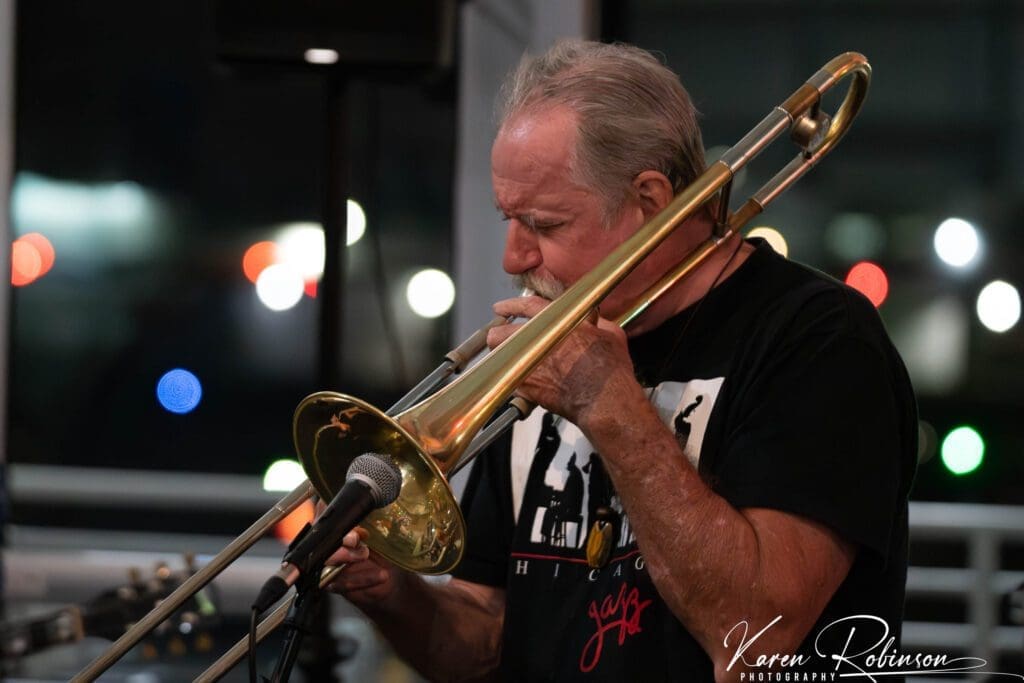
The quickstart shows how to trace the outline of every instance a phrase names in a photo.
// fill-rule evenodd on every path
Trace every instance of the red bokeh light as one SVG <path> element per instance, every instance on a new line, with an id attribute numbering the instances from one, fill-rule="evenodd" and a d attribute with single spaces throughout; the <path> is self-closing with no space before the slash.
<path id="1" fill-rule="evenodd" d="M 274 525 L 273 532 L 274 536 L 286 544 L 290 544 L 291 542 L 307 523 L 311 523 L 315 517 L 315 507 L 312 501 L 306 500 L 298 507 Z"/>
<path id="2" fill-rule="evenodd" d="M 261 241 L 250 246 L 246 251 L 243 257 L 242 266 L 244 274 L 249 281 L 255 284 L 259 276 L 265 268 L 277 262 L 277 247 L 273 242 L 267 241 Z"/>
<path id="3" fill-rule="evenodd" d="M 872 262 L 862 261 L 852 267 L 847 276 L 845 282 L 862 293 L 877 307 L 883 303 L 887 296 L 889 288 L 888 278 L 882 268 Z"/>
<path id="4" fill-rule="evenodd" d="M 46 274 L 53 266 L 55 259 L 55 251 L 50 241 L 43 234 L 36 232 L 25 234 L 19 240 L 28 243 L 35 247 L 41 259 L 41 266 L 37 278 Z"/>
<path id="5" fill-rule="evenodd" d="M 11 252 L 11 283 L 15 286 L 24 286 L 38 278 L 42 272 L 43 258 L 36 247 L 32 244 L 21 239 L 13 241 Z"/>

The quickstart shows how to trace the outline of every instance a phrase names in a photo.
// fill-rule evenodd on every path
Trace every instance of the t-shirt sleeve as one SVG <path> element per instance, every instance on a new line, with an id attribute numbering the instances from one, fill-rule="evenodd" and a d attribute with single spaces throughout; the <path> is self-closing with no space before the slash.
<path id="1" fill-rule="evenodd" d="M 453 577 L 479 584 L 504 587 L 507 579 L 508 563 L 514 526 L 511 491 L 510 456 L 510 436 L 498 441 L 476 458 L 461 503 L 468 527 L 466 546 L 462 560 L 452 573 Z"/>
<path id="2" fill-rule="evenodd" d="M 847 329 L 803 336 L 782 350 L 768 370 L 751 387 L 724 442 L 714 488 L 736 507 L 764 507 L 795 513 L 827 525 L 848 540 L 874 551 L 883 564 L 889 549 L 891 526 L 907 489 L 907 415 L 913 404 L 908 385 L 895 371 L 884 349 Z"/>

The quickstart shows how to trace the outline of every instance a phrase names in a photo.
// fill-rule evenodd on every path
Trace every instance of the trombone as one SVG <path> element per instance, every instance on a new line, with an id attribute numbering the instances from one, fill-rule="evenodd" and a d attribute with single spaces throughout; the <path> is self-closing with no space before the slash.
<path id="1" fill-rule="evenodd" d="M 447 381 L 486 348 L 486 330 L 506 321 L 497 317 L 445 356 L 445 361 L 386 413 L 355 397 L 328 391 L 312 394 L 297 406 L 293 421 L 293 439 L 308 480 L 293 490 L 82 671 L 72 681 L 94 680 L 296 507 L 316 493 L 330 501 L 344 483 L 348 467 L 355 458 L 367 452 L 387 453 L 402 472 L 402 485 L 398 500 L 369 514 L 363 521 L 369 547 L 400 567 L 425 574 L 444 574 L 459 564 L 467 535 L 461 510 L 447 480 L 533 406 L 511 395 L 530 372 L 564 338 L 650 253 L 677 227 L 717 196 L 716 223 L 712 235 L 653 286 L 617 321 L 624 326 L 641 314 L 658 297 L 695 270 L 707 258 L 835 147 L 859 112 L 870 84 L 871 68 L 864 55 L 849 51 L 830 60 L 638 231 L 492 352 L 454 381 Z M 801 151 L 735 211 L 728 211 L 729 195 L 735 174 L 786 130 Z M 216 681 L 245 654 L 244 638 L 197 680 Z M 834 117 L 821 110 L 821 99 L 826 92 L 849 77 L 851 83 Z M 284 619 L 288 601 L 260 623 L 256 638 L 261 639 Z M 327 569 L 320 584 L 327 584 L 338 568 Z M 502 405 L 507 407 L 487 424 Z"/>

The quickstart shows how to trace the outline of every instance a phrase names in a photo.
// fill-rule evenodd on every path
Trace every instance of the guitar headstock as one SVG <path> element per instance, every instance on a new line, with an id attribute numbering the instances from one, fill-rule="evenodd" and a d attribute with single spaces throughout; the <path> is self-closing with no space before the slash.
<path id="1" fill-rule="evenodd" d="M 141 619 L 195 573 L 194 556 L 185 555 L 185 569 L 173 570 L 165 563 L 159 563 L 148 576 L 133 568 L 126 584 L 101 594 L 88 603 L 83 612 L 83 623 L 86 634 L 115 640 L 136 622 Z M 162 653 L 180 656 L 192 650 L 203 652 L 210 649 L 213 641 L 207 630 L 219 621 L 218 600 L 213 586 L 206 586 L 188 599 L 173 615 L 158 626 L 142 644 L 143 654 L 148 658 L 156 658 Z"/>
<path id="2" fill-rule="evenodd" d="M 21 657 L 51 646 L 76 642 L 86 636 L 96 636 L 114 641 L 195 573 L 194 557 L 185 555 L 185 569 L 173 570 L 165 563 L 158 564 L 149 576 L 136 569 L 131 570 L 126 584 L 104 591 L 85 604 L 66 607 L 39 618 L 0 623 L 0 658 L 11 659 Z M 218 600 L 213 586 L 207 586 L 191 597 L 168 619 L 158 626 L 142 644 L 143 657 L 156 658 L 164 654 L 180 656 L 190 651 L 206 652 L 213 646 L 209 631 L 219 620 Z"/>

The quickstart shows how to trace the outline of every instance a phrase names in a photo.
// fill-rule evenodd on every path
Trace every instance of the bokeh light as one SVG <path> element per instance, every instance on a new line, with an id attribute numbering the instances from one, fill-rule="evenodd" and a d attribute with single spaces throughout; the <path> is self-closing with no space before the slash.
<path id="1" fill-rule="evenodd" d="M 825 244 L 835 254 L 845 261 L 857 261 L 876 257 L 886 245 L 887 233 L 879 220 L 870 214 L 860 213 L 842 213 L 835 216 L 827 225 L 824 235 Z"/>
<path id="2" fill-rule="evenodd" d="M 415 274 L 410 280 L 406 290 L 407 300 L 410 307 L 417 315 L 427 318 L 434 318 L 444 314 L 451 308 L 455 298 L 455 290 L 453 282 L 447 274 L 437 269 L 425 269 Z"/>
<path id="3" fill-rule="evenodd" d="M 257 279 L 256 288 L 258 298 L 266 307 L 274 311 L 283 311 L 294 307 L 304 295 L 305 283 L 299 273 L 287 264 L 274 264 L 264 269 Z"/>
<path id="4" fill-rule="evenodd" d="M 867 261 L 863 261 L 853 266 L 846 277 L 845 282 L 862 293 L 877 307 L 883 303 L 887 296 L 889 288 L 888 279 L 882 268 L 875 264 Z"/>
<path id="5" fill-rule="evenodd" d="M 347 209 L 346 246 L 350 246 L 354 244 L 364 235 L 366 228 L 366 218 L 364 210 L 359 203 L 351 199 L 347 199 Z"/>
<path id="6" fill-rule="evenodd" d="M 307 63 L 314 64 L 327 65 L 337 63 L 339 59 L 339 54 L 336 50 L 327 48 L 311 48 L 304 51 L 304 59 Z"/>
<path id="7" fill-rule="evenodd" d="M 11 250 L 11 283 L 15 286 L 24 286 L 34 281 L 40 274 L 42 270 L 43 259 L 38 250 L 33 244 L 19 239 L 13 242 Z"/>
<path id="8" fill-rule="evenodd" d="M 291 543 L 305 525 L 314 521 L 316 512 L 314 503 L 310 500 L 306 500 L 300 505 L 274 525 L 273 532 L 274 536 L 286 545 Z"/>
<path id="9" fill-rule="evenodd" d="M 319 280 L 323 273 L 325 254 L 325 242 L 323 228 L 318 223 L 294 223 L 286 225 L 276 242 L 278 246 L 278 263 L 287 264 L 301 276 L 303 280 Z"/>
<path id="10" fill-rule="evenodd" d="M 984 458 L 985 444 L 983 439 L 976 429 L 970 426 L 964 425 L 956 428 L 949 432 L 943 440 L 941 447 L 941 458 L 943 463 L 949 471 L 956 475 L 964 475 L 975 471 L 981 464 Z"/>
<path id="11" fill-rule="evenodd" d="M 747 237 L 758 237 L 764 239 L 772 248 L 777 253 L 785 257 L 788 257 L 788 244 L 784 236 L 777 229 L 766 226 L 759 226 L 752 229 L 747 233 Z"/>
<path id="12" fill-rule="evenodd" d="M 196 408 L 202 398 L 202 388 L 199 379 L 190 371 L 180 368 L 175 368 L 166 373 L 158 380 L 156 392 L 159 403 L 167 410 L 172 413 L 181 414 L 189 413 Z"/>
<path id="13" fill-rule="evenodd" d="M 273 462 L 264 473 L 263 482 L 263 490 L 268 491 L 279 491 L 284 492 L 291 491 L 305 480 L 306 476 L 300 463 L 294 459 L 280 459 Z"/>
<path id="14" fill-rule="evenodd" d="M 976 312 L 983 325 L 990 330 L 999 333 L 1008 331 L 1019 321 L 1021 312 L 1021 302 L 1018 290 L 1012 285 L 1004 281 L 998 280 L 986 285 L 979 294 L 976 304 Z"/>
<path id="15" fill-rule="evenodd" d="M 959 268 L 965 267 L 974 261 L 979 252 L 980 240 L 977 230 L 973 224 L 961 218 L 948 218 L 941 223 L 936 230 L 934 237 L 934 248 L 939 257 L 948 265 Z"/>
<path id="16" fill-rule="evenodd" d="M 263 270 L 278 262 L 277 245 L 269 241 L 262 241 L 254 244 L 247 249 L 243 257 L 242 265 L 245 276 L 249 281 L 255 284 Z"/>
<path id="17" fill-rule="evenodd" d="M 24 235 L 17 240 L 32 245 L 38 253 L 41 259 L 41 264 L 40 271 L 36 277 L 41 277 L 50 271 L 55 261 L 55 250 L 49 239 L 40 233 L 36 232 L 32 232 Z"/>

